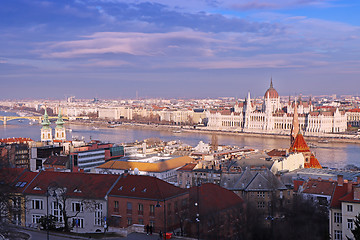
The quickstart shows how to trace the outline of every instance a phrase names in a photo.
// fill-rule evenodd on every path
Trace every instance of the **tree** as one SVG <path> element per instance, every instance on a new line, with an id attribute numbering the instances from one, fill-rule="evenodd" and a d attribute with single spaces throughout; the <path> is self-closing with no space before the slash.
<path id="1" fill-rule="evenodd" d="M 355 228 L 352 230 L 351 231 L 353 235 L 355 240 L 360 240 L 360 213 L 355 217 L 354 224 L 355 224 Z M 352 239 L 348 237 L 347 237 L 347 239 Z"/>
<path id="2" fill-rule="evenodd" d="M 49 186 L 48 190 L 49 194 L 55 201 L 58 205 L 61 214 L 63 218 L 64 230 L 66 232 L 70 231 L 73 228 L 74 224 L 69 221 L 76 218 L 79 213 L 85 210 L 89 210 L 90 211 L 95 209 L 95 203 L 92 199 L 90 193 L 86 192 L 84 194 L 86 197 L 83 196 L 83 198 L 73 206 L 68 207 L 70 195 L 68 191 L 67 185 L 66 183 L 58 184 L 56 183 L 51 186 Z M 70 215 L 68 211 L 69 207 L 72 207 L 75 213 L 75 214 Z M 87 190 L 83 188 L 78 190 L 79 192 Z M 56 218 L 57 222 L 59 220 Z"/>
<path id="3" fill-rule="evenodd" d="M 47 216 L 43 216 L 39 219 L 39 223 L 40 223 L 42 229 L 49 230 L 55 230 L 56 228 L 56 224 L 57 220 L 55 216 L 51 215 Z"/>

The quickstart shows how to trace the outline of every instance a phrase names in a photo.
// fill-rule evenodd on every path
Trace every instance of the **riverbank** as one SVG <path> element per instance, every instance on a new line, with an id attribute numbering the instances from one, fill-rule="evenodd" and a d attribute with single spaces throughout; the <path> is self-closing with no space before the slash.
<path id="1" fill-rule="evenodd" d="M 128 123 L 124 123 L 113 128 L 130 129 L 142 129 L 163 131 L 167 131 L 172 132 L 177 135 L 183 133 L 198 133 L 211 135 L 214 134 L 218 135 L 239 136 L 248 136 L 262 138 L 266 138 L 289 139 L 289 135 L 285 135 L 264 133 L 237 132 L 224 131 L 214 130 L 205 129 L 204 127 L 194 129 L 189 126 L 160 125 L 154 124 Z M 339 135 L 334 134 L 334 137 L 322 136 L 304 136 L 307 141 L 312 142 L 317 142 L 326 143 L 330 142 L 335 143 L 347 143 L 360 144 L 360 138 L 340 138 Z M 109 129 L 109 124 L 105 122 L 93 121 L 95 122 L 85 122 L 75 121 L 70 124 L 79 125 L 89 125 L 96 128 Z"/>

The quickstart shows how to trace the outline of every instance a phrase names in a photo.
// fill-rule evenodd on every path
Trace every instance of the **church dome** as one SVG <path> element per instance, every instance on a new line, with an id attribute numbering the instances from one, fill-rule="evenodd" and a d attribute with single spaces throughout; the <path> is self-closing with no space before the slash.
<path id="1" fill-rule="evenodd" d="M 272 78 L 271 80 L 270 87 L 265 93 L 264 98 L 267 98 L 269 95 L 269 98 L 279 98 L 279 94 L 278 93 L 273 87 Z"/>

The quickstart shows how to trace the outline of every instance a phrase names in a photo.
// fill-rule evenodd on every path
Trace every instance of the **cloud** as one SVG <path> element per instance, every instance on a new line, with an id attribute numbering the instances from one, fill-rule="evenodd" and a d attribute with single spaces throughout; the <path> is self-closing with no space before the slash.
<path id="1" fill-rule="evenodd" d="M 278 9 L 287 8 L 291 7 L 292 8 L 300 6 L 313 6 L 318 7 L 331 6 L 332 0 L 218 0 L 191 0 L 193 1 L 174 0 L 170 1 L 166 0 L 137 0 L 136 3 L 151 3 L 160 4 L 166 6 L 170 9 L 175 9 L 178 11 L 194 12 L 205 11 L 210 11 L 216 9 L 220 9 L 247 10 Z M 123 3 L 132 4 L 135 2 L 131 0 L 94 0 L 95 2 L 116 4 Z"/>
<path id="2" fill-rule="evenodd" d="M 212 35 L 190 30 L 185 30 L 187 31 L 164 33 L 156 33 L 102 32 L 95 33 L 85 37 L 86 39 L 74 41 L 68 41 L 52 44 L 46 49 L 51 52 L 42 53 L 42 57 L 53 58 L 68 58 L 81 57 L 87 55 L 112 54 L 127 54 L 137 56 L 170 56 L 172 52 L 181 50 L 182 51 L 190 51 L 199 55 L 208 56 L 212 54 L 210 48 L 206 47 L 207 45 L 222 41 L 209 37 Z"/>

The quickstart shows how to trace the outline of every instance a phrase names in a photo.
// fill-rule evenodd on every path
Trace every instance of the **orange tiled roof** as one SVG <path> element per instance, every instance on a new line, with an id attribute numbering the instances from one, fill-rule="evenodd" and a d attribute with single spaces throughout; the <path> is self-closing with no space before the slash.
<path id="1" fill-rule="evenodd" d="M 291 147 L 290 148 L 290 152 L 310 152 L 310 149 L 307 144 L 302 134 L 300 133 L 298 133 Z"/>
<path id="2" fill-rule="evenodd" d="M 321 165 L 315 156 L 312 154 L 310 158 L 310 162 L 308 163 L 304 163 L 304 168 L 317 168 L 321 169 L 322 167 Z"/>
<path id="3" fill-rule="evenodd" d="M 157 162 L 151 163 L 147 162 L 125 161 L 118 161 L 112 160 L 105 163 L 97 167 L 98 168 L 111 169 L 117 169 L 121 170 L 125 169 L 127 170 L 132 169 L 132 170 L 136 168 L 140 171 L 153 172 L 162 172 L 181 167 L 188 163 L 190 163 L 195 160 L 194 159 L 188 156 L 184 156 L 182 157 L 174 158 L 164 161 Z"/>
<path id="4" fill-rule="evenodd" d="M 311 152 L 302 134 L 300 133 L 298 133 L 289 151 L 292 152 L 300 152 L 304 153 L 307 152 L 307 153 Z M 321 164 L 319 162 L 315 156 L 311 153 L 310 160 L 308 163 L 304 163 L 304 168 L 322 168 Z"/>

